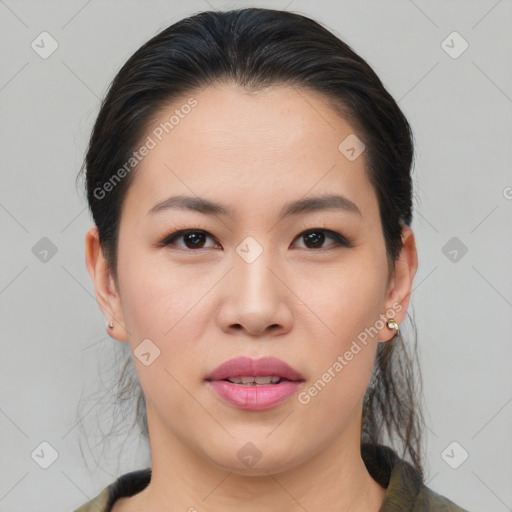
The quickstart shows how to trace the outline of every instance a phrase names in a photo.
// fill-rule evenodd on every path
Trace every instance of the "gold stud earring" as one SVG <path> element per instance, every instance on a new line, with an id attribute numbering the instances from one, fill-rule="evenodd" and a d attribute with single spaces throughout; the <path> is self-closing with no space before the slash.
<path id="1" fill-rule="evenodd" d="M 114 325 L 112 322 L 109 322 L 107 325 L 107 326 L 109 329 L 113 329 Z"/>
<path id="2" fill-rule="evenodd" d="M 394 337 L 399 335 L 400 333 L 399 324 L 396 322 L 394 318 L 387 320 L 387 324 L 388 328 L 396 330 L 395 331 L 395 333 Z"/>

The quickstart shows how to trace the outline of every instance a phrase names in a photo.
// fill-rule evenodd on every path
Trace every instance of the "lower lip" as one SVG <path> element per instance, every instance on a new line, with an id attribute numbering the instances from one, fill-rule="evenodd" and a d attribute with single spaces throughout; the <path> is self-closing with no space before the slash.
<path id="1" fill-rule="evenodd" d="M 302 383 L 301 381 L 283 381 L 277 384 L 269 385 L 255 385 L 247 386 L 235 384 L 228 381 L 208 381 L 211 387 L 219 396 L 232 405 L 245 410 L 265 410 L 276 406 L 286 400 L 295 393 Z"/>

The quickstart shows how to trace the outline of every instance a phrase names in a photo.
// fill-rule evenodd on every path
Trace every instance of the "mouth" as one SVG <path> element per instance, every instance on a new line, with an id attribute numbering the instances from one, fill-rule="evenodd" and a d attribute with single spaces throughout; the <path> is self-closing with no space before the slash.
<path id="1" fill-rule="evenodd" d="M 283 361 L 272 357 L 266 357 L 258 359 L 254 359 L 247 357 L 239 357 L 226 361 L 219 366 L 204 380 L 211 381 L 224 381 L 243 386 L 254 386 L 275 385 L 285 381 L 298 382 L 304 382 L 302 374 Z"/>
<path id="2" fill-rule="evenodd" d="M 248 357 L 239 357 L 225 362 L 215 369 L 205 380 L 209 388 L 228 405 L 247 411 L 263 411 L 279 406 L 296 394 L 305 380 L 302 374 L 283 361 L 271 357 L 267 357 L 254 360 Z"/>
<path id="3" fill-rule="evenodd" d="M 288 379 L 282 378 L 278 376 L 261 376 L 257 377 L 247 376 L 240 377 L 232 377 L 222 380 L 230 382 L 234 384 L 246 386 L 273 385 L 278 384 L 282 381 L 288 381 Z"/>

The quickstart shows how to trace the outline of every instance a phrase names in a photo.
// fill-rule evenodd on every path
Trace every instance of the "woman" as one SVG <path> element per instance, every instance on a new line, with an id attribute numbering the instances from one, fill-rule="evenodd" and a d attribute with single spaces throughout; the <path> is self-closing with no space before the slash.
<path id="1" fill-rule="evenodd" d="M 111 337 L 130 346 L 141 389 L 141 428 L 149 438 L 152 467 L 123 475 L 78 511 L 320 511 L 463 510 L 424 485 L 421 458 L 421 413 L 416 404 L 416 385 L 399 329 L 406 316 L 417 260 L 412 223 L 412 136 L 407 120 L 368 64 L 339 39 L 312 20 L 298 14 L 254 8 L 222 12 L 204 12 L 178 22 L 151 39 L 128 60 L 114 80 L 98 115 L 85 161 L 88 202 L 96 225 L 86 234 L 86 263 Z M 402 449 L 386 447 L 385 436 Z"/>

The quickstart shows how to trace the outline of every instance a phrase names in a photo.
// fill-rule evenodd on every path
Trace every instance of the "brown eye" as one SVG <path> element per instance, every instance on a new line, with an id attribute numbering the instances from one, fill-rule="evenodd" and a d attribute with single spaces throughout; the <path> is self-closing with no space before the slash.
<path id="1" fill-rule="evenodd" d="M 317 228 L 301 233 L 297 239 L 302 239 L 308 249 L 323 249 L 341 246 L 350 247 L 351 245 L 349 241 L 339 233 L 329 230 Z M 326 247 L 323 247 L 325 240 L 329 238 L 335 242 Z"/>
<path id="2" fill-rule="evenodd" d="M 206 232 L 201 230 L 192 230 L 181 230 L 173 233 L 164 238 L 157 246 L 162 247 L 173 245 L 185 249 L 204 249 L 217 247 L 213 237 Z M 302 240 L 305 245 L 301 248 L 316 250 L 331 249 L 342 246 L 345 247 L 352 247 L 351 242 L 340 234 L 333 231 L 319 228 L 315 228 L 302 233 L 295 239 Z M 214 242 L 213 245 L 206 246 L 208 237 Z M 325 247 L 324 245 L 327 239 L 335 241 Z M 183 243 L 176 243 L 179 241 Z"/>
<path id="3" fill-rule="evenodd" d="M 182 230 L 177 232 L 176 232 L 171 235 L 166 237 L 159 245 L 161 246 L 174 245 L 187 249 L 198 249 L 209 248 L 205 246 L 205 240 L 212 237 L 203 231 L 197 230 Z M 182 240 L 184 245 L 178 244 L 174 242 L 178 240 Z"/>
<path id="4" fill-rule="evenodd" d="M 204 242 L 205 234 L 201 232 L 191 232 L 183 235 L 183 239 L 185 244 L 188 248 L 202 248 L 204 244 Z"/>
<path id="5" fill-rule="evenodd" d="M 324 242 L 325 238 L 325 234 L 320 231 L 313 231 L 315 232 L 310 232 L 304 235 L 303 234 L 304 240 L 306 245 L 311 244 L 312 244 L 312 248 L 321 248 Z"/>

